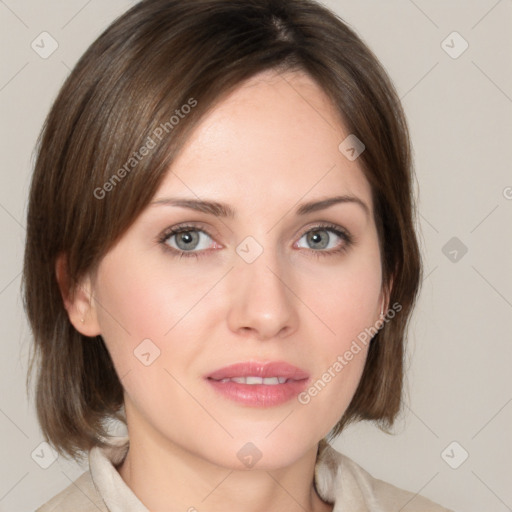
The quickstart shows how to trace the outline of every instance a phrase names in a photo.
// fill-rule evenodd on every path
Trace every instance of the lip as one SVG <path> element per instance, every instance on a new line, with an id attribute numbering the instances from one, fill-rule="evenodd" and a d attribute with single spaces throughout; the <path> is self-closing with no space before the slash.
<path id="1" fill-rule="evenodd" d="M 309 379 L 309 373 L 293 365 L 282 361 L 272 362 L 261 362 L 249 361 L 234 364 L 218 369 L 205 377 L 206 381 L 221 395 L 233 401 L 252 407 L 266 408 L 280 405 L 287 402 L 304 390 Z M 272 385 L 266 384 L 248 384 L 222 380 L 226 379 L 253 376 L 263 378 L 280 377 L 287 378 L 286 382 Z"/>

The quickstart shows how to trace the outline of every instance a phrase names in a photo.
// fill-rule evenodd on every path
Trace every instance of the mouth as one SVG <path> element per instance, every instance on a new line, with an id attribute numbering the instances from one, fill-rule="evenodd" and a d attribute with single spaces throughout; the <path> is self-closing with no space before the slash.
<path id="1" fill-rule="evenodd" d="M 227 366 L 219 369 L 206 376 L 206 380 L 219 394 L 228 399 L 250 407 L 273 407 L 289 401 L 304 389 L 309 379 L 309 373 L 295 366 L 285 362 L 258 362 L 250 361 Z"/>

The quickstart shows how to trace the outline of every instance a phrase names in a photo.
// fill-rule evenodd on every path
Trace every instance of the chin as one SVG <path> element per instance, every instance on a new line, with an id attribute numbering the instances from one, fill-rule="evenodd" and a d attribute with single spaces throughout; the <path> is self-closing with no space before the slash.
<path id="1" fill-rule="evenodd" d="M 254 469 L 269 470 L 274 470 L 290 466 L 311 451 L 316 449 L 316 445 L 322 437 L 321 433 L 306 432 L 300 429 L 291 434 L 289 428 L 278 434 L 277 430 L 268 435 L 269 429 L 261 429 L 247 428 L 247 435 L 237 435 L 233 439 L 226 436 L 221 439 L 208 438 L 203 441 L 207 443 L 204 447 L 196 443 L 193 450 L 195 454 L 207 460 L 213 464 L 232 470 L 250 470 Z"/>

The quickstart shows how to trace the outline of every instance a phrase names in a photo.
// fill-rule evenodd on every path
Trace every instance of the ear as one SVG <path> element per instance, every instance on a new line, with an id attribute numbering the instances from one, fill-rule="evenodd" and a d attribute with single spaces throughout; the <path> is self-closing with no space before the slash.
<path id="1" fill-rule="evenodd" d="M 94 337 L 101 334 L 98 318 L 96 304 L 94 300 L 92 283 L 89 275 L 82 279 L 75 288 L 71 290 L 69 284 L 69 276 L 67 268 L 67 259 L 65 254 L 61 254 L 57 257 L 55 270 L 58 284 L 69 319 L 76 330 L 85 336 Z"/>

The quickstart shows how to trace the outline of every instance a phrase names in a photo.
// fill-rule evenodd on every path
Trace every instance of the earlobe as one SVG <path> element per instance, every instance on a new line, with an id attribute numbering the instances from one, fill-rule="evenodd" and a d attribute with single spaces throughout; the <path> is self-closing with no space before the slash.
<path id="1" fill-rule="evenodd" d="M 93 296 L 92 283 L 88 276 L 82 279 L 74 289 L 70 289 L 69 277 L 67 266 L 66 256 L 62 254 L 57 257 L 55 270 L 56 272 L 56 277 L 67 314 L 70 321 L 77 331 L 86 336 L 93 337 L 101 334 L 98 321 L 96 306 Z"/>

